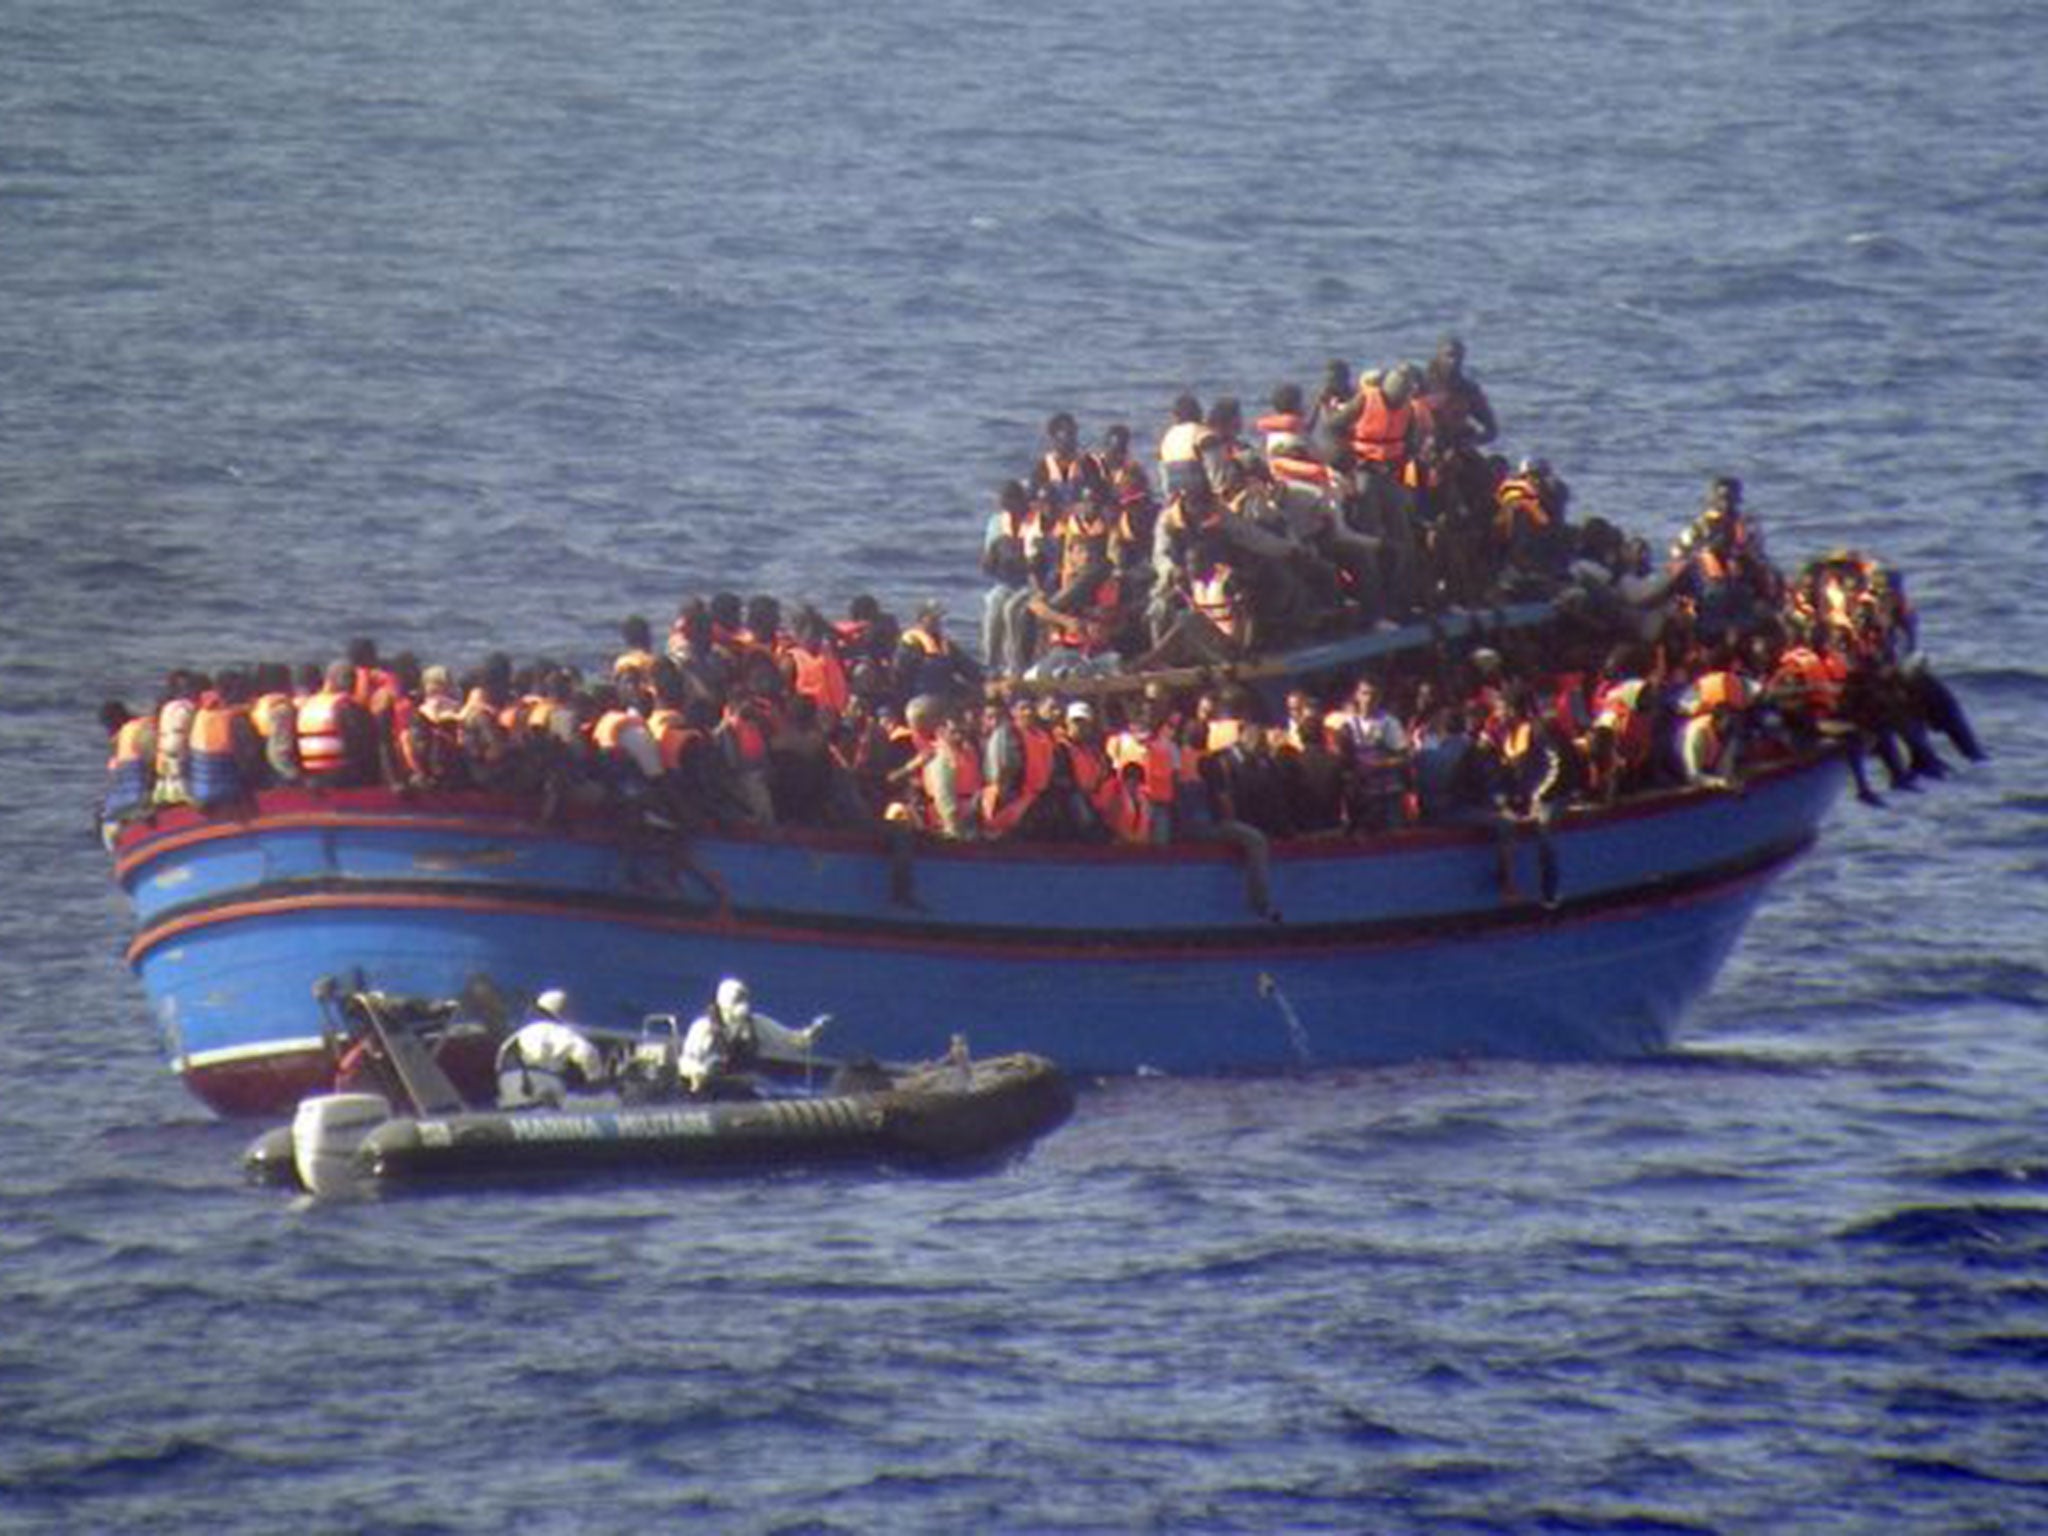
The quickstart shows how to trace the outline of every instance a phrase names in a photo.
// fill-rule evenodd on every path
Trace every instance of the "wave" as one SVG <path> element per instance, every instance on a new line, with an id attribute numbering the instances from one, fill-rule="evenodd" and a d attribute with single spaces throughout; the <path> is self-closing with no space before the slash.
<path id="1" fill-rule="evenodd" d="M 1846 1242 L 1913 1251 L 1946 1251 L 1962 1256 L 2004 1253 L 2048 1257 L 2048 1206 L 1974 1202 L 1960 1205 L 1911 1206 L 1856 1222 L 1838 1234 Z"/>
<path id="2" fill-rule="evenodd" d="M 2006 1487 L 2048 1489 L 2048 1475 L 1995 1472 L 1960 1458 L 1903 1454 L 1888 1454 L 1875 1457 L 1876 1462 L 1895 1475 L 1947 1482 L 1983 1483 Z"/>
<path id="3" fill-rule="evenodd" d="M 171 1436 L 143 1444 L 32 1462 L 15 1472 L 0 1472 L 0 1490 L 31 1500 L 124 1494 L 169 1477 L 225 1474 L 244 1465 L 249 1459 L 210 1440 L 185 1436 Z"/>

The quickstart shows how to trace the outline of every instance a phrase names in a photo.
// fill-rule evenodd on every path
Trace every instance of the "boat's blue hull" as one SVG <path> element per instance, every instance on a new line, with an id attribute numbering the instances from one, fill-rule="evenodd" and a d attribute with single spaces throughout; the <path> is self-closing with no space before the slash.
<path id="1" fill-rule="evenodd" d="M 1271 861 L 1276 921 L 1252 912 L 1240 859 L 1220 846 L 1136 851 L 923 843 L 894 857 L 879 841 L 788 834 L 681 839 L 584 824 L 542 829 L 506 805 L 472 797 L 408 803 L 380 793 L 271 796 L 240 821 L 172 813 L 122 839 L 118 865 L 140 923 L 132 952 L 175 1065 L 201 1097 L 224 1111 L 276 1113 L 326 1072 L 313 987 L 324 976 L 353 976 L 392 992 L 450 996 L 482 977 L 511 998 L 562 985 L 587 1023 L 630 1030 L 648 1011 L 694 1012 L 723 974 L 746 975 L 765 1007 L 786 1017 L 837 1014 L 842 1045 L 900 1059 L 936 1055 L 961 1031 L 977 1053 L 1035 1050 L 1074 1070 L 1204 1072 L 1461 1055 L 1601 1057 L 1657 1051 L 1712 981 L 1774 874 L 1809 846 L 1844 777 L 1838 761 L 1820 759 L 1759 773 L 1742 795 L 1681 794 L 1566 818 L 1553 833 L 1561 879 L 1556 907 L 1540 904 L 1534 840 L 1518 839 L 1512 893 L 1502 888 L 1494 834 L 1427 832 L 1279 848 Z"/>

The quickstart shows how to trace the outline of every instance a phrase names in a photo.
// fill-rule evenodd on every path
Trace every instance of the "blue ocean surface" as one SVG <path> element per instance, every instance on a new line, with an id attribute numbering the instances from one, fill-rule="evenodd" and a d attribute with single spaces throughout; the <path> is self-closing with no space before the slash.
<path id="1" fill-rule="evenodd" d="M 1316 7 L 821 5 L 13 0 L 0 19 L 0 974 L 0 1531 L 1931 1531 L 2048 1531 L 2048 654 L 2048 9 L 1999 1 Z M 238 1181 L 247 1128 L 211 1122 L 162 1068 L 93 823 L 103 697 L 144 701 L 169 665 L 326 658 L 357 633 L 461 667 L 493 648 L 601 661 L 624 618 L 724 586 L 841 606 L 857 591 L 975 612 L 980 524 L 1056 409 L 1153 438 L 1181 389 L 1261 403 L 1276 382 L 1420 355 L 1459 332 L 1516 454 L 1549 458 L 1590 514 L 1667 538 L 1715 473 L 1737 472 L 1781 562 L 1854 545 L 1906 570 L 1928 650 L 1994 754 L 1878 811 L 1848 803 L 1772 897 L 1671 1058 L 1616 1066 L 1429 1065 L 1256 1080 L 1093 1083 L 1069 1124 L 1010 1167 L 968 1178 L 827 1174 L 313 1207 Z"/>

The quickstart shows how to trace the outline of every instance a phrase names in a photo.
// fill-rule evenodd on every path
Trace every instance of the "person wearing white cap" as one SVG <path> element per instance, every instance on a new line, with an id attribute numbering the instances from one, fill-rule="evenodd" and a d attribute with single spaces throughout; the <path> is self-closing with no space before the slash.
<path id="1" fill-rule="evenodd" d="M 602 1052 L 582 1031 L 567 1019 L 568 999 L 563 990 L 552 988 L 542 991 L 534 1000 L 534 1016 L 502 1044 L 497 1055 L 499 1103 L 504 1107 L 538 1104 L 560 1105 L 572 1088 L 598 1084 L 607 1076 Z"/>
<path id="2" fill-rule="evenodd" d="M 749 987 L 737 977 L 720 981 L 711 1005 L 692 1023 L 684 1039 L 678 1070 L 686 1088 L 693 1096 L 716 1096 L 721 1082 L 763 1058 L 804 1061 L 828 1019 L 823 1015 L 804 1028 L 794 1030 L 753 1009 Z"/>

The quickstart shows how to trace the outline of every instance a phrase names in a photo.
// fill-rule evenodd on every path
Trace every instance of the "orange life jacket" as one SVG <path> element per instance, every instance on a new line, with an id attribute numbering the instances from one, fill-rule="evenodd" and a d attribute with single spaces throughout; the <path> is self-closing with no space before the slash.
<path id="1" fill-rule="evenodd" d="M 1086 477 L 1088 462 L 1085 455 L 1077 455 L 1071 460 L 1062 460 L 1055 451 L 1047 450 L 1040 460 L 1039 483 L 1051 491 L 1057 500 L 1064 504 L 1071 503 L 1078 498 Z"/>
<path id="2" fill-rule="evenodd" d="M 1619 760 L 1627 767 L 1639 767 L 1649 760 L 1652 745 L 1649 718 L 1640 705 L 1646 686 L 1641 679 L 1625 678 L 1602 684 L 1592 700 L 1595 727 L 1603 727 L 1613 735 Z"/>
<path id="3" fill-rule="evenodd" d="M 952 649 L 950 640 L 942 634 L 934 634 L 919 623 L 903 629 L 902 639 L 927 657 L 941 657 L 950 654 Z"/>
<path id="4" fill-rule="evenodd" d="M 976 809 L 982 793 L 982 778 L 978 757 L 967 743 L 958 740 L 934 744 L 933 755 L 920 775 L 925 802 L 925 822 L 927 829 L 935 833 L 943 833 L 947 828 L 936 802 L 937 787 L 931 769 L 939 753 L 946 754 L 953 766 L 952 792 L 955 827 L 964 830 L 972 826 Z"/>
<path id="5" fill-rule="evenodd" d="M 1279 434 L 1284 436 L 1305 437 L 1308 431 L 1307 419 L 1300 412 L 1285 412 L 1277 411 L 1262 415 L 1253 422 L 1254 430 L 1266 435 Z"/>
<path id="6" fill-rule="evenodd" d="M 124 723 L 115 734 L 107 767 L 108 781 L 102 812 L 112 818 L 145 805 L 149 797 L 150 771 L 149 739 L 155 724 L 148 716 L 137 716 Z"/>
<path id="7" fill-rule="evenodd" d="M 1847 675 L 1846 663 L 1832 653 L 1825 655 L 1806 645 L 1795 645 L 1784 651 L 1772 680 L 1772 691 L 1789 704 L 1819 718 L 1832 717 L 1839 709 Z"/>
<path id="8" fill-rule="evenodd" d="M 601 713 L 591 727 L 590 736 L 593 745 L 601 752 L 612 753 L 617 751 L 623 738 L 635 727 L 644 730 L 645 725 L 638 715 L 627 709 L 615 707 Z"/>
<path id="9" fill-rule="evenodd" d="M 845 667 L 836 652 L 826 645 L 814 650 L 795 644 L 789 652 L 794 674 L 793 687 L 798 694 L 813 699 L 821 712 L 835 719 L 844 714 L 851 698 L 850 686 Z"/>
<path id="10" fill-rule="evenodd" d="M 979 800 L 983 787 L 983 777 L 980 756 L 969 742 L 962 741 L 955 744 L 952 749 L 956 768 L 956 786 L 963 802 L 971 805 Z"/>
<path id="11" fill-rule="evenodd" d="M 1375 385 L 1363 389 L 1363 405 L 1353 424 L 1352 437 L 1354 452 L 1361 463 L 1392 471 L 1405 465 L 1410 456 L 1410 440 L 1415 418 L 1412 404 L 1405 403 L 1396 408 L 1389 403 L 1382 388 Z"/>
<path id="12" fill-rule="evenodd" d="M 684 711 L 671 707 L 660 707 L 650 715 L 647 723 L 659 749 L 664 770 L 673 772 L 691 748 L 703 739 L 703 733 L 689 726 Z"/>
<path id="13" fill-rule="evenodd" d="M 195 805 L 210 807 L 237 798 L 245 789 L 235 751 L 234 723 L 236 716 L 245 713 L 245 706 L 227 706 L 211 701 L 195 710 L 189 736 L 188 790 Z"/>
<path id="14" fill-rule="evenodd" d="M 532 698 L 527 701 L 523 713 L 524 732 L 531 738 L 540 739 L 552 736 L 558 706 L 556 701 L 545 698 Z"/>
<path id="15" fill-rule="evenodd" d="M 654 664 L 656 659 L 652 652 L 636 647 L 621 652 L 615 659 L 613 665 L 613 674 L 615 681 L 622 685 L 630 684 L 637 687 L 648 686 Z"/>
<path id="16" fill-rule="evenodd" d="M 1341 477 L 1328 465 L 1306 454 L 1275 452 L 1269 459 L 1269 468 L 1275 480 L 1284 486 L 1291 486 L 1333 495 L 1341 488 Z"/>
<path id="17" fill-rule="evenodd" d="M 1717 669 L 1699 676 L 1690 692 L 1693 714 L 1707 714 L 1719 708 L 1743 709 L 1751 702 L 1752 690 L 1748 680 L 1728 669 Z"/>
<path id="18" fill-rule="evenodd" d="M 1511 541 L 1521 529 L 1539 531 L 1548 527 L 1552 520 L 1543 499 L 1541 486 L 1534 476 L 1517 474 L 1504 479 L 1495 490 L 1495 532 L 1503 542 Z"/>
<path id="19" fill-rule="evenodd" d="M 1243 722 L 1235 717 L 1217 717 L 1208 721 L 1205 730 L 1204 755 L 1212 755 L 1222 752 L 1240 740 L 1243 733 Z"/>
<path id="20" fill-rule="evenodd" d="M 1011 727 L 1017 734 L 1022 750 L 1021 772 L 1014 793 L 1005 799 L 1003 785 L 993 780 L 986 782 L 981 789 L 983 826 L 991 835 L 1002 836 L 1016 829 L 1052 781 L 1056 744 L 1051 734 L 1035 724 Z"/>
<path id="21" fill-rule="evenodd" d="M 260 739 L 268 743 L 288 711 L 295 713 L 295 707 L 289 695 L 282 692 L 273 691 L 258 696 L 249 706 L 248 714 L 252 727 Z"/>
<path id="22" fill-rule="evenodd" d="M 1153 805 L 1170 806 L 1176 802 L 1182 777 L 1181 768 L 1182 750 L 1167 729 L 1161 728 L 1145 740 L 1143 754 L 1143 791 L 1145 799 Z"/>
<path id="23" fill-rule="evenodd" d="M 296 724 L 301 771 L 309 780 L 338 777 L 348 769 L 346 743 L 342 724 L 344 703 L 351 695 L 323 688 L 299 703 Z"/>

